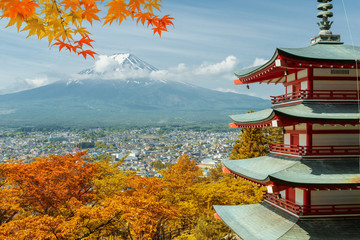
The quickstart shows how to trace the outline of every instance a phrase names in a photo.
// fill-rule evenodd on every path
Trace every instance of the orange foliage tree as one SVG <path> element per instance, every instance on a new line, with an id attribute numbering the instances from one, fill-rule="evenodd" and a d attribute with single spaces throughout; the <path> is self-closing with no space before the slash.
<path id="1" fill-rule="evenodd" d="M 125 192 L 127 193 L 117 199 L 118 205 L 124 208 L 123 218 L 126 222 L 128 226 L 131 226 L 131 232 L 135 239 L 159 239 L 159 236 L 170 220 L 172 220 L 178 217 L 178 211 L 175 205 L 170 204 L 164 200 L 163 189 L 164 185 L 160 179 L 152 177 L 140 177 L 136 176 L 134 177 L 130 177 L 128 181 L 130 190 Z"/>
<path id="2" fill-rule="evenodd" d="M 187 240 L 200 239 L 208 240 L 213 239 L 223 239 L 226 235 L 229 240 L 232 232 L 223 222 L 215 219 L 213 205 L 236 205 L 257 203 L 263 201 L 263 192 L 265 189 L 248 182 L 223 173 L 221 164 L 216 168 L 210 170 L 210 175 L 206 177 L 199 175 L 199 169 L 190 168 L 191 164 L 186 164 L 181 167 L 175 165 L 184 165 L 184 161 L 174 165 L 175 169 L 184 169 L 185 166 L 190 170 L 192 177 L 186 179 L 197 179 L 194 181 L 188 181 L 193 183 L 188 185 L 182 192 L 183 196 L 177 199 L 183 217 L 192 219 L 192 226 L 191 235 L 183 235 L 176 239 L 189 239 Z M 181 179 L 182 173 L 181 171 L 171 171 L 172 175 L 175 175 L 170 179 Z M 163 180 L 167 180 L 165 175 Z M 172 185 L 177 185 L 173 183 Z"/>
<path id="3" fill-rule="evenodd" d="M 92 179 L 98 169 L 96 164 L 90 163 L 86 163 L 84 160 L 85 151 L 74 155 L 58 156 L 54 155 L 44 158 L 37 159 L 36 161 L 29 163 L 14 162 L 1 165 L 1 173 L 3 180 L 3 185 L 0 191 L 0 195 L 6 196 L 1 202 L 0 209 L 3 214 L 0 229 L 0 239 L 67 239 L 70 230 L 75 226 L 69 226 L 70 220 L 76 213 L 77 206 L 86 205 L 91 203 L 94 197 L 94 193 Z"/>
<path id="4" fill-rule="evenodd" d="M 0 164 L 0 226 L 0 239 L 10 240 L 33 239 L 95 239 L 111 237 L 117 237 L 121 239 L 155 239 L 164 227 L 167 221 L 177 217 L 177 210 L 163 199 L 163 185 L 160 179 L 136 177 L 131 173 L 127 173 L 118 169 L 116 165 L 109 164 L 109 158 L 99 162 L 94 162 L 86 158 L 86 152 L 81 152 L 74 155 L 57 156 L 52 154 L 48 157 L 36 159 L 31 163 L 13 162 Z"/>
<path id="5" fill-rule="evenodd" d="M 167 202 L 178 209 L 179 213 L 179 216 L 176 221 L 172 222 L 171 228 L 178 228 L 178 227 L 186 224 L 189 220 L 193 221 L 195 216 L 198 211 L 193 198 L 193 186 L 203 180 L 202 176 L 202 172 L 196 165 L 189 155 L 181 155 L 178 159 L 176 164 L 167 169 L 163 170 L 163 176 L 162 180 L 163 184 L 163 192 L 166 203 Z"/>
<path id="6" fill-rule="evenodd" d="M 98 161 L 86 158 L 86 152 L 81 152 L 74 155 L 59 156 L 55 155 L 37 159 L 28 163 L 12 161 L 0 165 L 0 239 L 8 240 L 43 239 L 51 240 L 80 239 L 159 239 L 167 229 L 179 228 L 190 220 L 201 228 L 198 220 L 213 214 L 212 204 L 233 204 L 254 203 L 262 200 L 261 190 L 237 179 L 233 179 L 220 173 L 221 168 L 210 178 L 204 177 L 194 161 L 187 155 L 181 156 L 172 167 L 163 171 L 163 179 L 156 178 L 135 176 L 135 172 L 126 172 L 119 169 L 118 165 L 122 162 L 112 165 L 109 157 Z M 206 224 L 213 221 L 206 218 Z"/>
<path id="7" fill-rule="evenodd" d="M 15 25 L 18 31 L 24 31 L 28 32 L 28 37 L 34 35 L 40 39 L 47 38 L 50 45 L 58 45 L 60 50 L 65 49 L 83 56 L 85 58 L 89 55 L 94 57 L 95 52 L 91 50 L 93 39 L 90 38 L 90 34 L 84 23 L 86 22 L 92 25 L 93 21 L 103 21 L 103 25 L 110 25 L 114 22 L 120 23 L 129 18 L 144 25 L 152 27 L 153 33 L 161 36 L 162 31 L 167 31 L 168 25 L 173 25 L 172 18 L 168 15 L 160 17 L 153 12 L 160 9 L 161 5 L 161 0 L 109 0 L 105 6 L 100 6 L 105 0 L 0 0 L 1 19 L 5 18 L 9 20 L 7 27 Z M 107 7 L 107 12 L 101 20 L 99 16 L 103 7 Z"/>

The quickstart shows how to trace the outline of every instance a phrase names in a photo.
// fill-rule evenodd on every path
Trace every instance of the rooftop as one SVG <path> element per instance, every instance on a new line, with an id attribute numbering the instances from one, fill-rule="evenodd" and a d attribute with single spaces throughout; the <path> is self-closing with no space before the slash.
<path id="1" fill-rule="evenodd" d="M 293 158 L 273 155 L 269 155 L 250 159 L 234 160 L 223 160 L 224 166 L 234 173 L 257 182 L 266 183 L 271 181 L 298 186 L 359 186 L 360 177 L 359 158 L 341 159 L 303 160 L 296 160 Z"/>
<path id="2" fill-rule="evenodd" d="M 345 218 L 329 219 L 313 219 L 307 220 L 299 219 L 276 208 L 266 203 L 260 203 L 262 204 L 257 204 L 234 206 L 214 206 L 215 210 L 221 219 L 237 234 L 243 239 L 254 240 L 260 239 L 264 240 L 283 239 L 299 239 L 303 240 L 310 239 L 314 240 L 327 239 L 359 239 L 360 233 L 360 219 L 356 218 L 344 219 Z"/>
<path id="3" fill-rule="evenodd" d="M 326 42 L 322 42 L 302 48 L 277 48 L 272 58 L 266 63 L 260 66 L 244 69 L 234 73 L 239 78 L 247 77 L 257 72 L 262 70 L 271 65 L 281 56 L 289 58 L 314 62 L 330 62 L 351 63 L 355 63 L 355 59 L 356 60 L 360 59 L 360 47 L 357 46 L 345 45 L 342 43 Z"/>
<path id="4" fill-rule="evenodd" d="M 358 107 L 356 103 L 310 103 L 305 103 L 293 105 L 282 107 L 277 107 L 256 112 L 244 114 L 234 115 L 230 116 L 231 120 L 236 123 L 241 125 L 262 123 L 264 122 L 268 122 L 275 118 L 275 116 L 282 117 L 288 119 L 295 119 L 299 121 L 313 121 L 321 123 L 322 121 L 323 123 L 334 122 L 357 123 L 360 117 L 360 113 L 358 111 Z"/>

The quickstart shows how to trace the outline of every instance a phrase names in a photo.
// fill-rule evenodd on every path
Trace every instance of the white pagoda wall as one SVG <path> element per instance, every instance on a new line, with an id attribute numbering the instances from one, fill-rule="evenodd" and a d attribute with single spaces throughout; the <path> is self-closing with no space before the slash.
<path id="1" fill-rule="evenodd" d="M 295 80 L 296 78 L 296 77 L 295 73 L 291 73 L 293 74 L 289 74 L 287 77 L 287 82 L 291 82 Z"/>
<path id="2" fill-rule="evenodd" d="M 340 125 L 331 125 L 325 124 L 327 125 L 314 124 L 313 126 L 313 130 L 359 130 L 359 126 L 345 125 L 346 126 Z"/>
<path id="3" fill-rule="evenodd" d="M 299 124 L 295 125 L 295 130 L 306 130 L 306 124 L 304 123 Z"/>
<path id="4" fill-rule="evenodd" d="M 297 72 L 297 79 L 301 79 L 307 77 L 308 75 L 308 70 L 306 69 L 302 70 Z"/>
<path id="5" fill-rule="evenodd" d="M 293 92 L 292 89 L 292 85 L 290 85 L 286 87 L 286 91 L 287 89 L 286 93 L 292 93 Z"/>
<path id="6" fill-rule="evenodd" d="M 334 77 L 344 77 L 342 78 L 351 77 L 356 77 L 356 70 L 354 69 L 329 69 L 315 68 L 313 71 L 313 75 L 315 80 L 313 80 L 313 89 L 316 90 L 356 90 L 356 81 L 347 80 L 345 79 L 340 81 L 338 80 L 336 81 L 330 80 Z M 316 80 L 316 77 L 329 77 L 329 79 L 321 80 Z"/>
<path id="7" fill-rule="evenodd" d="M 314 80 L 313 83 L 313 89 L 316 90 L 356 90 L 356 81 L 334 81 L 328 80 Z"/>
<path id="8" fill-rule="evenodd" d="M 286 199 L 286 190 L 282 190 L 284 191 L 280 191 L 279 193 L 281 196 L 281 198 Z"/>
<path id="9" fill-rule="evenodd" d="M 304 190 L 297 188 L 295 188 L 295 203 L 301 205 L 303 205 L 304 197 Z"/>
<path id="10" fill-rule="evenodd" d="M 307 90 L 308 86 L 308 84 L 306 80 L 304 78 L 305 78 L 308 76 L 308 72 L 307 68 L 296 73 L 289 74 L 286 79 L 286 82 L 289 83 L 290 83 L 296 80 L 304 79 L 301 83 L 301 85 L 300 89 L 303 90 Z M 286 88 L 286 93 L 292 93 L 293 91 L 293 85 L 288 85 Z"/>
<path id="11" fill-rule="evenodd" d="M 360 204 L 360 190 L 351 190 L 353 191 L 347 190 L 333 190 L 329 191 L 325 190 L 320 190 L 322 191 L 311 191 L 311 205 L 319 205 L 346 204 Z"/>
<path id="12" fill-rule="evenodd" d="M 313 146 L 330 146 L 355 145 L 359 145 L 359 135 L 357 134 L 313 134 L 312 138 L 313 142 Z"/>
<path id="13" fill-rule="evenodd" d="M 308 86 L 308 85 L 307 81 L 303 81 L 305 82 L 301 82 L 301 90 L 307 90 Z"/>
<path id="14" fill-rule="evenodd" d="M 306 134 L 299 134 L 299 145 L 301 146 L 305 146 L 307 145 Z M 284 136 L 283 140 L 284 144 L 290 145 L 290 134 L 284 134 Z"/>
<path id="15" fill-rule="evenodd" d="M 307 135 L 305 134 L 298 134 L 299 136 L 299 145 L 302 146 L 306 146 L 307 144 Z M 303 123 L 301 124 L 295 125 L 295 130 L 300 131 L 306 131 L 307 126 L 305 126 L 307 125 Z M 291 134 L 289 133 L 285 133 L 284 136 L 283 140 L 284 144 L 288 144 L 289 146 L 290 142 Z M 292 126 L 287 126 L 286 125 L 285 130 L 290 131 L 292 131 L 294 127 Z"/>
<path id="16" fill-rule="evenodd" d="M 360 140 L 358 132 L 359 129 L 358 126 L 346 125 L 345 126 L 341 125 L 325 125 L 315 124 L 312 126 L 312 130 L 317 131 L 326 131 L 323 133 L 319 132 L 312 134 L 312 146 L 329 146 L 356 145 L 360 145 Z M 284 144 L 290 144 L 291 135 L 291 131 L 295 130 L 298 131 L 306 131 L 306 124 L 299 124 L 294 126 L 286 126 L 285 129 L 288 133 L 284 133 Z M 306 146 L 311 143 L 307 143 L 307 134 L 303 133 L 299 134 L 299 146 Z M 355 133 L 342 133 L 338 131 L 340 130 L 348 131 L 352 131 Z M 331 133 L 332 130 L 337 131 L 336 133 Z"/>
<path id="17" fill-rule="evenodd" d="M 305 134 L 299 134 L 299 145 L 302 146 L 307 146 L 307 138 L 306 140 L 307 135 Z"/>
<path id="18" fill-rule="evenodd" d="M 318 76 L 327 77 L 356 77 L 356 70 L 354 69 L 346 69 L 338 68 L 340 69 L 334 68 L 330 68 L 332 69 L 326 68 L 314 68 L 313 71 L 313 75 L 314 77 Z M 338 71 L 335 75 L 334 71 Z M 344 73 L 341 73 L 342 72 Z"/>
<path id="19" fill-rule="evenodd" d="M 290 134 L 284 134 L 284 136 L 283 140 L 284 144 L 289 145 L 290 143 Z"/>

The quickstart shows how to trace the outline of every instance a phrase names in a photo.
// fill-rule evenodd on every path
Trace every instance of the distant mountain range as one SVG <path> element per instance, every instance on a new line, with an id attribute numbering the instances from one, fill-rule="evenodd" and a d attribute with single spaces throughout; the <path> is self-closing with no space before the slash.
<path id="1" fill-rule="evenodd" d="M 225 93 L 174 81 L 156 80 L 142 77 L 138 78 L 112 79 L 104 80 L 101 76 L 110 72 L 138 70 L 156 71 L 157 69 L 131 54 L 116 54 L 107 58 L 112 61 L 105 71 L 99 71 L 93 67 L 80 72 L 85 75 L 86 79 L 60 81 L 44 86 L 20 92 L 0 96 L 0 125 L 5 126 L 44 125 L 77 126 L 109 126 L 127 124 L 143 124 L 177 122 L 228 122 L 228 115 L 244 112 L 250 109 L 256 110 L 265 108 L 270 106 L 270 102 L 260 98 L 233 93 Z"/>

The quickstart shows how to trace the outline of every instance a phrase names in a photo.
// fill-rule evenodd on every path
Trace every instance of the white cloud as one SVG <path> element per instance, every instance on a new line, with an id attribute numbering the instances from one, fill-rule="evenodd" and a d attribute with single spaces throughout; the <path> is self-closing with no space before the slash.
<path id="1" fill-rule="evenodd" d="M 39 87 L 47 85 L 57 81 L 60 80 L 68 78 L 68 75 L 66 75 L 62 73 L 55 73 L 53 72 L 49 73 L 45 73 L 45 72 L 36 76 L 22 79 L 20 78 L 15 79 L 14 81 L 7 85 L 4 85 L 3 88 L 0 88 L 0 94 L 12 93 Z"/>
<path id="2" fill-rule="evenodd" d="M 36 77 L 32 79 L 27 78 L 26 77 L 25 82 L 29 87 L 30 88 L 34 88 L 43 86 L 49 84 L 51 82 L 47 76 L 39 76 L 41 77 Z"/>
<path id="3" fill-rule="evenodd" d="M 106 71 L 111 70 L 116 64 L 117 63 L 115 59 L 113 58 L 111 58 L 105 55 L 100 55 L 98 60 L 95 63 L 94 71 L 95 70 L 97 72 L 102 73 Z"/>
<path id="4" fill-rule="evenodd" d="M 212 79 L 215 81 L 225 80 L 230 81 L 234 79 L 232 72 L 236 65 L 237 61 L 236 57 L 232 56 L 228 56 L 226 59 L 218 63 L 204 63 L 199 66 L 188 66 L 183 63 L 178 64 L 178 66 L 170 68 L 167 70 L 152 71 L 149 78 L 156 80 L 172 80 L 176 81 L 187 82 L 195 84 L 200 82 Z"/>
<path id="5" fill-rule="evenodd" d="M 120 55 L 115 57 L 112 56 L 100 55 L 98 60 L 95 62 L 93 70 L 94 70 L 95 74 L 83 75 L 85 74 L 80 75 L 77 79 L 92 78 L 99 78 L 105 80 L 119 79 L 122 80 L 128 79 L 145 78 L 150 76 L 151 71 L 144 69 L 134 69 L 127 65 L 122 65 L 123 60 L 127 57 L 125 53 L 124 55 Z"/>
<path id="6" fill-rule="evenodd" d="M 189 66 L 183 63 L 181 63 L 174 67 L 169 67 L 168 69 L 164 70 L 151 71 L 142 69 L 133 69 L 126 65 L 119 66 L 118 60 L 107 56 L 101 55 L 95 63 L 93 70 L 95 74 L 91 73 L 87 74 L 71 74 L 70 76 L 51 74 L 49 73 L 38 76 L 17 81 L 16 87 L 11 90 L 16 91 L 23 90 L 42 86 L 56 81 L 57 80 L 63 80 L 67 79 L 72 80 L 84 80 L 92 78 L 107 80 L 121 80 L 143 78 L 148 78 L 160 81 L 173 81 L 184 82 L 213 89 L 226 83 L 231 86 L 235 78 L 233 72 L 236 66 L 237 60 L 235 56 L 229 56 L 217 63 L 209 63 L 205 62 L 199 65 Z"/>
<path id="7" fill-rule="evenodd" d="M 183 72 L 188 70 L 188 68 L 184 63 L 180 63 L 179 65 L 178 63 L 178 66 L 174 68 L 169 68 L 170 71 L 177 72 Z"/>
<path id="8" fill-rule="evenodd" d="M 160 70 L 156 71 L 152 71 L 149 76 L 151 79 L 156 80 L 162 80 L 169 79 L 171 74 L 172 75 L 174 75 L 169 72 L 170 71 L 164 70 Z"/>
<path id="9" fill-rule="evenodd" d="M 258 96 L 254 93 L 252 92 L 247 92 L 239 91 L 234 89 L 222 88 L 215 88 L 217 89 L 213 89 L 221 92 L 229 92 L 239 94 L 243 94 L 256 97 Z"/>
<path id="10" fill-rule="evenodd" d="M 212 74 L 227 73 L 233 69 L 237 63 L 237 60 L 235 56 L 228 56 L 225 60 L 219 63 L 211 64 L 207 63 L 203 63 L 201 66 L 196 69 L 195 69 L 194 73 L 200 75 L 208 74 Z"/>
<path id="11" fill-rule="evenodd" d="M 247 68 L 259 66 L 264 64 L 269 61 L 262 58 L 258 58 L 256 57 L 252 65 L 245 67 L 243 68 Z"/>

